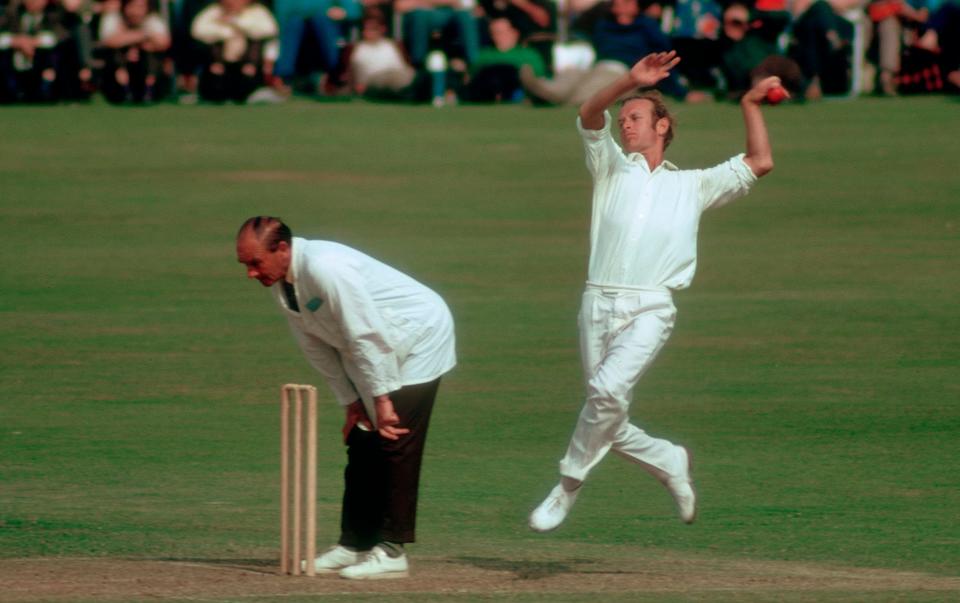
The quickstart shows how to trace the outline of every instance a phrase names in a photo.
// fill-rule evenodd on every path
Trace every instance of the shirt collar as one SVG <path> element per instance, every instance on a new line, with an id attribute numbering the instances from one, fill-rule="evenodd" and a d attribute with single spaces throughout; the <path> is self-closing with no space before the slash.
<path id="1" fill-rule="evenodd" d="M 644 156 L 640 153 L 635 152 L 627 154 L 627 158 L 630 162 L 642 165 L 645 168 L 649 171 L 649 166 Z M 661 168 L 672 171 L 679 171 L 680 168 L 665 158 L 657 168 L 657 170 Z"/>
<path id="2" fill-rule="evenodd" d="M 297 279 L 298 266 L 299 262 L 299 251 L 300 247 L 298 243 L 300 239 L 297 237 L 293 237 L 290 244 L 291 250 L 290 264 L 289 266 L 284 280 L 291 284 L 295 284 Z"/>

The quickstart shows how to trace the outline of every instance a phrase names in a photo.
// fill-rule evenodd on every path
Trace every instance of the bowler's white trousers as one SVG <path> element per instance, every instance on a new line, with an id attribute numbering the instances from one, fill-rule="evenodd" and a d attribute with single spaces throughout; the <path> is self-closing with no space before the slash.
<path id="1" fill-rule="evenodd" d="M 586 384 L 586 399 L 565 456 L 560 463 L 560 475 L 580 481 L 584 480 L 589 472 L 610 450 L 638 464 L 661 479 L 679 475 L 683 470 L 679 447 L 666 440 L 651 437 L 646 432 L 629 422 L 628 412 L 634 387 L 659 353 L 672 331 L 677 313 L 668 288 L 609 287 L 588 283 L 578 319 L 582 360 Z"/>

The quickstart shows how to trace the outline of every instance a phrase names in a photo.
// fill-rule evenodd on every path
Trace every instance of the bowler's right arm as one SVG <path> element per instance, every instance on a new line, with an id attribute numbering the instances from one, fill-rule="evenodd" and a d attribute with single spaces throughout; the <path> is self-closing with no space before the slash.
<path id="1" fill-rule="evenodd" d="M 591 130 L 601 130 L 604 125 L 603 113 L 623 96 L 638 88 L 651 87 L 669 76 L 669 71 L 681 61 L 674 51 L 649 54 L 635 64 L 628 73 L 623 75 L 613 83 L 597 92 L 580 107 L 579 114 L 582 127 Z"/>

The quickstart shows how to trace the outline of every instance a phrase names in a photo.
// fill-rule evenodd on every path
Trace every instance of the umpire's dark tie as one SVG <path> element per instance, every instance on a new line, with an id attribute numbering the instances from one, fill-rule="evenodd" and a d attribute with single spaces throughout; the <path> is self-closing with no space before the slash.
<path id="1" fill-rule="evenodd" d="M 289 309 L 295 312 L 299 312 L 299 307 L 293 285 L 284 279 L 282 283 L 283 290 L 288 304 Z"/>

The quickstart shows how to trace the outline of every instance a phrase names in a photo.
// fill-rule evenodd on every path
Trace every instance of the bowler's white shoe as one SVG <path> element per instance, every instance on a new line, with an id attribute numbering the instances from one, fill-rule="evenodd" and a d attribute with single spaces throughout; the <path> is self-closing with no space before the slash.
<path id="1" fill-rule="evenodd" d="M 529 527 L 538 532 L 548 532 L 559 526 L 564 520 L 575 501 L 580 490 L 580 487 L 572 491 L 566 491 L 561 484 L 557 484 L 546 499 L 531 513 L 529 520 Z"/>
<path id="2" fill-rule="evenodd" d="M 680 474 L 669 478 L 665 481 L 665 485 L 674 499 L 677 506 L 679 517 L 685 523 L 690 524 L 695 521 L 697 512 L 696 501 L 696 494 L 693 488 L 693 482 L 691 474 L 692 468 L 692 459 L 687 449 L 678 445 L 678 450 L 681 457 L 681 464 L 682 470 Z"/>
<path id="3" fill-rule="evenodd" d="M 329 574 L 337 572 L 344 568 L 355 564 L 361 561 L 363 557 L 363 553 L 349 549 L 341 545 L 337 545 L 332 547 L 314 560 L 314 566 L 316 574 Z M 301 562 L 301 569 L 305 569 L 307 561 Z"/>
<path id="4" fill-rule="evenodd" d="M 338 574 L 343 578 L 357 580 L 390 579 L 407 577 L 409 573 L 408 563 L 406 553 L 392 559 L 381 546 L 375 546 L 366 556 L 363 560 L 358 563 L 342 569 Z"/>

